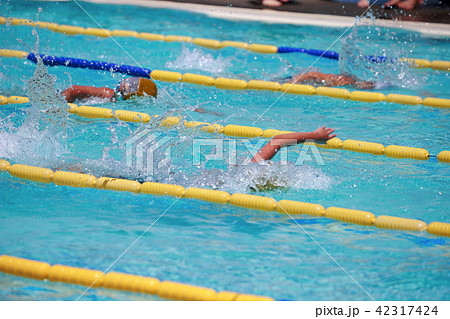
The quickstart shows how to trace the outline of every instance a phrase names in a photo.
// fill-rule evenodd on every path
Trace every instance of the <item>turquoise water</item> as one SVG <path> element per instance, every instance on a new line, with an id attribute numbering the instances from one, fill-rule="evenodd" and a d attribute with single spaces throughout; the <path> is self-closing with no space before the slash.
<path id="1" fill-rule="evenodd" d="M 424 233 L 400 232 L 348 224 L 324 218 L 296 216 L 296 221 L 274 212 L 263 212 L 187 199 L 177 201 L 173 198 L 41 184 L 18 179 L 0 173 L 0 253 L 73 266 L 105 270 L 162 214 L 157 222 L 110 270 L 149 276 L 222 290 L 265 295 L 278 299 L 313 300 L 370 300 L 369 293 L 375 300 L 449 300 L 449 240 Z M 432 159 L 425 162 L 332 150 L 319 150 L 324 165 L 313 160 L 306 160 L 304 165 L 294 165 L 301 147 L 289 148 L 290 165 L 283 166 L 278 155 L 270 167 L 229 166 L 225 160 L 205 162 L 205 155 L 215 150 L 206 146 L 199 167 L 192 164 L 193 143 L 213 138 L 223 144 L 225 157 L 229 156 L 231 141 L 227 138 L 179 128 L 164 129 L 151 122 L 146 127 L 162 137 L 171 136 L 172 158 L 151 176 L 143 176 L 140 170 L 126 168 L 126 140 L 145 128 L 140 125 L 82 119 L 66 113 L 49 83 L 62 90 L 71 84 L 114 87 L 122 76 L 105 72 L 58 67 L 37 69 L 30 61 L 0 57 L 0 95 L 31 95 L 33 104 L 0 106 L 0 157 L 15 163 L 86 172 L 99 176 L 118 176 L 255 194 L 251 189 L 254 179 L 269 178 L 283 187 L 267 191 L 273 197 L 369 211 L 377 215 L 388 215 L 449 223 L 449 166 Z M 346 71 L 376 82 L 378 92 L 450 98 L 448 90 L 449 74 L 444 72 L 410 69 L 401 64 L 382 66 L 369 65 L 358 57 L 367 54 L 450 60 L 448 38 L 433 38 L 412 32 L 371 27 L 358 27 L 350 30 L 332 49 L 342 54 L 341 66 L 335 61 L 301 54 L 265 55 L 229 48 L 217 51 L 188 44 L 145 41 L 131 38 L 101 39 L 79 35 L 71 37 L 38 29 L 39 53 L 144 66 L 148 68 L 235 78 L 275 80 L 300 72 L 310 66 L 331 73 Z M 308 131 L 324 125 L 335 128 L 340 138 L 424 148 L 434 155 L 448 149 L 449 111 L 444 109 L 383 103 L 361 103 L 345 100 L 254 91 L 226 91 L 186 84 L 160 83 L 159 98 L 116 102 L 92 100 L 83 104 L 166 115 L 179 115 L 187 119 L 214 123 L 249 125 L 286 130 Z M 121 6 L 104 6 L 82 3 L 83 7 L 105 28 L 122 29 L 299 47 L 326 49 L 345 29 L 227 21 L 179 11 Z M 1 1 L 0 15 L 36 19 L 64 24 L 97 27 L 94 21 L 74 3 L 9 2 Z M 0 273 L 0 300 L 74 300 L 82 294 L 84 287 L 31 280 Z M 36 37 L 27 26 L 2 26 L 1 47 L 31 52 L 36 45 Z M 141 300 L 155 297 L 91 288 L 81 300 Z M 237 140 L 238 163 L 247 155 L 245 146 Z M 331 259 L 329 254 L 366 290 L 368 295 Z M 194 112 L 199 106 L 207 113 Z M 165 158 L 162 150 L 155 158 Z M 259 120 L 260 115 L 273 104 Z"/>

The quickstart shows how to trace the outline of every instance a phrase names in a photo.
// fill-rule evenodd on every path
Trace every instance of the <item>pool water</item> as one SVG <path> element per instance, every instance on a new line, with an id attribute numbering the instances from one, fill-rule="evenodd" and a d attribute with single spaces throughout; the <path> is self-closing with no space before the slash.
<path id="1" fill-rule="evenodd" d="M 270 296 L 279 300 L 447 300 L 449 292 L 449 239 L 424 233 L 385 230 L 307 216 L 289 216 L 194 200 L 41 184 L 19 179 L 0 173 L 0 254 L 105 271 L 158 217 L 162 216 L 110 270 L 225 290 Z M 67 113 L 55 90 L 63 90 L 71 84 L 114 87 L 123 76 L 107 72 L 59 67 L 44 68 L 26 60 L 0 57 L 0 95 L 30 95 L 31 104 L 2 105 L 0 109 L 0 157 L 16 163 L 89 173 L 98 176 L 116 176 L 253 194 L 367 211 L 375 214 L 419 219 L 429 223 L 434 221 L 449 222 L 449 166 L 432 158 L 425 162 L 406 159 L 395 159 L 345 151 L 320 149 L 320 160 L 311 154 L 298 166 L 301 146 L 289 148 L 287 165 L 278 154 L 271 166 L 256 167 L 241 164 L 248 155 L 247 146 L 241 140 L 178 127 L 162 128 L 152 121 L 146 125 L 83 119 Z M 312 67 L 327 73 L 348 72 L 377 83 L 377 92 L 448 98 L 449 73 L 427 69 L 412 69 L 400 63 L 375 65 L 360 57 L 365 55 L 450 60 L 449 40 L 406 31 L 368 26 L 352 28 L 330 49 L 341 53 L 341 62 L 298 53 L 267 55 L 231 48 L 212 50 L 185 43 L 152 42 L 130 38 L 102 39 L 80 35 L 70 36 L 39 29 L 35 35 L 30 27 L 1 25 L 1 48 L 28 51 L 38 48 L 39 53 L 143 66 L 148 68 L 223 77 L 277 81 Z M 262 91 L 231 91 L 180 83 L 159 82 L 159 98 L 109 102 L 92 99 L 82 104 L 180 117 L 210 123 L 249 125 L 295 131 L 310 131 L 324 125 L 335 128 L 339 138 L 424 148 L 434 155 L 449 149 L 449 109 L 386 103 L 366 103 L 315 96 L 293 95 Z M 103 28 L 136 31 L 319 49 L 327 49 L 346 29 L 221 20 L 183 11 L 80 3 Z M 99 27 L 76 3 L 1 1 L 0 15 L 90 27 Z M 82 294 L 86 287 L 31 280 L 0 273 L 0 300 L 75 300 Z M 167 147 L 157 151 L 155 157 L 160 164 L 151 176 L 126 165 L 126 141 L 147 128 L 159 138 L 168 137 L 171 159 L 165 162 Z M 91 288 L 81 300 L 152 300 L 158 297 Z M 261 179 L 273 180 L 281 187 L 259 192 L 254 184 Z M 205 159 L 217 151 L 212 145 L 223 145 L 223 158 L 236 158 L 236 166 L 223 159 Z M 199 165 L 194 165 L 194 145 L 203 145 Z M 244 142 L 257 145 L 263 141 L 251 139 Z M 236 157 L 231 156 L 236 143 Z"/>

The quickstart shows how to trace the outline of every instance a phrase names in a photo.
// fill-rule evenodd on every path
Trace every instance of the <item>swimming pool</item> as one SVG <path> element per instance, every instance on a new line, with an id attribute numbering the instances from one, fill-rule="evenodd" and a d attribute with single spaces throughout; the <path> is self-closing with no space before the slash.
<path id="1" fill-rule="evenodd" d="M 60 264 L 104 270 L 148 227 L 163 213 L 162 217 L 114 266 L 112 270 L 154 277 L 222 290 L 229 290 L 270 296 L 276 299 L 313 300 L 399 300 L 445 300 L 448 293 L 448 239 L 424 233 L 394 231 L 343 223 L 332 219 L 297 216 L 295 221 L 275 212 L 263 212 L 187 199 L 174 202 L 174 198 L 41 184 L 18 179 L 2 173 L 0 253 Z M 158 99 L 107 103 L 101 106 L 158 114 L 173 114 L 205 122 L 247 125 L 285 130 L 308 131 L 324 125 L 336 128 L 340 138 L 424 148 L 434 155 L 448 149 L 449 111 L 445 109 L 384 103 L 364 103 L 317 96 L 287 95 L 262 91 L 227 91 L 187 84 L 162 82 Z M 280 176 L 286 187 L 267 191 L 276 199 L 287 199 L 369 211 L 378 214 L 448 223 L 448 165 L 432 159 L 424 162 L 333 150 L 319 150 L 325 165 L 305 160 L 306 166 L 281 166 L 279 156 L 268 170 L 269 176 Z M 56 110 L 64 104 L 45 100 L 32 105 L 2 105 L 0 111 L 2 122 L 0 157 L 15 163 L 83 171 L 97 176 L 110 175 L 139 178 L 136 173 L 126 170 L 125 141 L 140 129 L 141 125 L 81 119 Z M 133 60 L 113 41 L 79 35 L 71 37 L 46 30 L 39 30 L 39 53 L 135 65 L 156 69 L 244 79 L 278 80 L 304 70 L 318 58 L 302 54 L 266 55 L 230 48 L 215 51 L 188 44 L 146 41 L 130 38 L 116 38 L 117 42 L 131 55 Z M 102 6 L 82 3 L 104 28 L 134 30 L 156 33 L 326 49 L 345 29 L 226 21 L 189 13 L 162 9 L 146 9 L 127 6 Z M 360 54 L 367 54 L 450 60 L 448 39 L 424 36 L 419 33 L 365 26 L 353 29 L 332 49 L 342 53 L 345 64 L 340 68 L 378 82 L 377 92 L 448 98 L 448 72 L 408 68 L 404 65 L 377 66 L 378 76 L 362 73 Z M 210 139 L 212 135 L 173 128 L 157 128 L 150 126 L 158 134 L 171 137 L 172 160 L 155 171 L 154 180 L 188 186 L 210 187 L 231 192 L 256 193 L 248 187 L 260 174 L 242 166 L 229 168 L 224 159 L 193 165 L 191 155 L 195 139 Z M 0 274 L 1 286 L 0 298 L 10 300 L 70 300 L 78 298 L 86 288 L 56 283 L 41 282 Z M 34 19 L 40 6 L 39 20 L 62 24 L 98 27 L 75 3 L 57 3 L 4 3 L 1 15 Z M 1 58 L 1 95 L 23 95 L 36 66 L 29 61 Z M 114 87 L 122 76 L 105 72 L 55 67 L 47 70 L 57 78 L 55 88 L 62 89 L 72 84 Z M 37 42 L 29 27 L 2 25 L 2 47 L 30 52 Z M 133 300 L 154 298 L 148 296 L 91 288 L 82 300 Z M 326 73 L 339 73 L 339 64 L 332 60 L 321 59 L 313 65 Z M 40 97 L 48 90 L 43 80 L 33 85 Z M 223 141 L 225 157 L 229 155 L 230 139 L 216 136 Z M 245 155 L 245 146 L 237 142 L 238 159 Z M 291 161 L 296 161 L 300 146 L 289 153 Z M 296 221 L 314 238 L 316 243 L 298 226 Z M 193 112 L 196 107 L 206 109 L 206 113 Z M 348 273 L 344 272 L 325 251 L 329 253 Z M 85 104 L 100 106 L 97 100 Z M 260 119 L 260 115 L 274 103 Z"/>

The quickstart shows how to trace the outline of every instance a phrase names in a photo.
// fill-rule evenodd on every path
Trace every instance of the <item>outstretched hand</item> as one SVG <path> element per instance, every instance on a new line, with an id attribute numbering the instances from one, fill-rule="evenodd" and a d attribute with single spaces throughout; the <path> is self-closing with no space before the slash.
<path id="1" fill-rule="evenodd" d="M 336 137 L 336 134 L 332 134 L 334 131 L 334 129 L 323 126 L 315 130 L 314 133 L 318 136 L 314 139 L 325 140 L 327 140 Z"/>

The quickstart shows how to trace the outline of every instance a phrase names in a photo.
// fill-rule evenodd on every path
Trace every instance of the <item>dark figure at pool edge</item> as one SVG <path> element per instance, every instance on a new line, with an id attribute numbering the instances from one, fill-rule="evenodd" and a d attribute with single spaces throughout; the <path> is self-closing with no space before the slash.
<path id="1" fill-rule="evenodd" d="M 70 87 L 63 91 L 62 95 L 64 96 L 67 102 L 72 103 L 76 100 L 87 99 L 85 98 L 95 97 L 107 99 L 114 101 L 122 99 L 125 100 L 135 96 L 150 96 L 157 97 L 157 88 L 155 83 L 149 79 L 137 77 L 130 77 L 122 80 L 114 90 L 106 87 L 96 87 L 75 85 Z"/>
<path id="2" fill-rule="evenodd" d="M 374 88 L 374 83 L 371 82 L 359 81 L 352 77 L 339 74 L 326 74 L 326 73 L 310 71 L 311 72 L 301 73 L 292 77 L 291 83 L 299 83 L 314 84 L 326 86 L 340 86 L 351 85 L 356 87 L 360 89 L 370 89 Z"/>
<path id="3" fill-rule="evenodd" d="M 294 145 L 305 142 L 305 140 L 325 141 L 330 139 L 336 137 L 336 134 L 332 134 L 335 130 L 324 126 L 319 128 L 312 132 L 297 132 L 277 135 L 269 142 L 258 151 L 251 161 L 255 163 L 265 160 L 269 160 L 273 158 L 276 154 L 282 147 Z"/>

